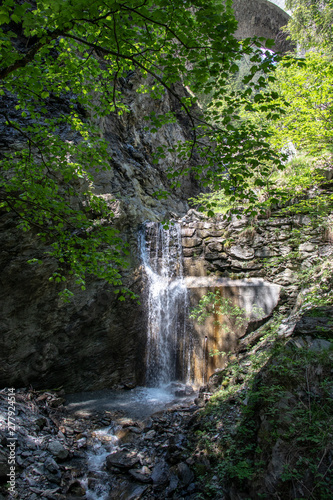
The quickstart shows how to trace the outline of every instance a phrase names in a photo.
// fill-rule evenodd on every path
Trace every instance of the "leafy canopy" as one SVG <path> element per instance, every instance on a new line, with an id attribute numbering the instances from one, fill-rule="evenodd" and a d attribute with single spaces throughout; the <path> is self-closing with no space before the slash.
<path id="1" fill-rule="evenodd" d="M 287 25 L 286 30 L 290 35 L 293 40 L 299 44 L 302 49 L 310 49 L 316 47 L 324 48 L 326 52 L 332 52 L 333 38 L 333 32 L 332 28 L 333 18 L 333 0 L 286 0 L 286 7 L 292 11 L 292 15 Z"/>
<path id="2" fill-rule="evenodd" d="M 95 125 L 98 117 L 114 114 L 114 119 L 127 111 L 117 81 L 133 72 L 142 74 L 143 86 L 137 91 L 148 92 L 156 100 L 168 91 L 176 100 L 191 124 L 192 138 L 186 142 L 170 146 L 183 163 L 179 172 L 172 165 L 167 175 L 177 183 L 178 174 L 192 173 L 206 185 L 222 186 L 232 196 L 236 186 L 239 196 L 249 191 L 248 179 L 264 159 L 280 166 L 279 154 L 272 149 L 267 141 L 268 133 L 249 120 L 239 120 L 238 109 L 253 92 L 260 103 L 271 102 L 272 96 L 265 88 L 265 79 L 252 79 L 259 70 L 267 75 L 274 64 L 274 59 L 268 52 L 264 58 L 259 48 L 264 40 L 239 42 L 232 36 L 237 26 L 229 0 L 224 3 L 218 0 L 141 0 L 125 2 L 110 0 L 3 0 L 0 9 L 0 117 L 9 136 L 14 136 L 18 147 L 5 150 L 1 158 L 0 185 L 0 209 L 15 214 L 17 222 L 23 230 L 34 230 L 47 246 L 49 254 L 57 259 L 59 268 L 50 279 L 65 282 L 71 274 L 84 289 L 86 277 L 91 274 L 121 287 L 121 269 L 125 264 L 126 248 L 113 223 L 113 205 L 94 190 L 94 170 L 110 168 L 107 144 Z M 252 65 L 243 90 L 238 92 L 225 92 L 229 75 L 238 71 L 238 63 L 245 54 L 249 57 Z M 155 115 L 147 117 L 147 125 L 153 131 L 176 118 L 173 114 Z M 213 94 L 214 105 L 199 113 L 196 106 L 198 94 Z M 192 91 L 186 95 L 180 95 L 175 84 L 180 83 Z M 166 152 L 160 148 L 154 161 L 164 160 Z M 216 111 L 219 106 L 223 106 L 223 117 Z M 147 76 L 154 81 L 152 85 L 145 84 Z"/>
<path id="3" fill-rule="evenodd" d="M 311 51 L 306 54 L 304 62 L 288 60 L 283 63 L 277 68 L 275 88 L 279 96 L 279 100 L 285 112 L 276 122 L 278 126 L 275 130 L 273 139 L 280 147 L 284 147 L 288 142 L 292 142 L 298 150 L 303 150 L 310 154 L 321 155 L 326 151 L 333 152 L 333 132 L 332 128 L 333 114 L 333 69 L 330 59 L 324 53 Z"/>
<path id="4" fill-rule="evenodd" d="M 332 168 L 333 140 L 333 110 L 332 106 L 333 70 L 330 54 L 326 53 L 323 48 L 318 46 L 315 50 L 308 51 L 303 59 L 290 53 L 281 59 L 269 77 L 268 87 L 272 98 L 269 104 L 261 102 L 261 95 L 254 94 L 240 107 L 240 118 L 246 122 L 252 122 L 267 135 L 267 140 L 275 151 L 280 151 L 280 157 L 286 161 L 283 169 L 272 161 L 261 161 L 258 167 L 249 178 L 249 185 L 256 194 L 251 197 L 244 197 L 240 200 L 232 196 L 225 196 L 225 192 L 218 190 L 203 194 L 192 201 L 209 214 L 214 211 L 225 213 L 242 204 L 251 215 L 260 210 L 268 212 L 278 204 L 288 206 L 297 195 L 304 195 L 305 190 L 319 185 L 323 180 L 323 168 Z M 307 210 L 319 219 L 318 207 L 323 205 L 317 201 L 309 201 L 297 204 L 297 211 Z M 239 86 L 239 81 L 237 77 L 230 81 L 230 86 Z M 331 200 L 321 215 L 326 215 L 332 204 Z"/>

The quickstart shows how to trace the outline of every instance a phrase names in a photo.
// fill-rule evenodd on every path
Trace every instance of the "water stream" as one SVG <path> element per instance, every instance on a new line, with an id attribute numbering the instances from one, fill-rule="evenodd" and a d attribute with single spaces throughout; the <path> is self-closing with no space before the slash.
<path id="1" fill-rule="evenodd" d="M 147 342 L 146 365 L 146 386 L 159 387 L 176 380 L 188 383 L 191 379 L 191 368 L 190 363 L 192 348 L 191 336 L 188 332 L 187 321 L 189 304 L 187 289 L 185 285 L 182 261 L 182 251 L 180 225 L 176 223 L 172 224 L 169 229 L 164 229 L 162 225 L 157 223 L 147 223 L 140 233 L 139 243 L 142 261 L 147 280 Z"/>
<path id="2" fill-rule="evenodd" d="M 116 391 L 108 390 L 78 393 L 67 396 L 67 408 L 70 413 L 74 413 L 78 417 L 88 417 L 96 412 L 103 413 L 104 410 L 117 412 L 125 418 L 139 422 L 145 422 L 153 413 L 169 409 L 177 410 L 191 405 L 195 396 L 194 392 L 190 395 L 183 397 L 175 397 L 175 391 L 186 387 L 181 384 L 172 383 L 163 388 L 154 388 L 138 387 L 129 391 Z M 85 454 L 85 475 L 80 481 L 85 490 L 87 500 L 107 500 L 113 487 L 114 479 L 105 468 L 105 464 L 107 456 L 127 447 L 119 437 L 119 431 L 123 427 L 117 423 L 117 417 L 109 426 L 92 431 Z M 136 448 L 139 454 L 146 445 L 143 440 L 141 447 Z"/>
<path id="3" fill-rule="evenodd" d="M 120 410 L 129 417 L 141 420 L 174 404 L 179 405 L 181 401 L 190 405 L 194 398 L 194 392 L 186 385 L 191 381 L 191 369 L 192 341 L 187 324 L 189 304 L 187 290 L 184 280 L 180 225 L 172 224 L 169 229 L 164 229 L 161 224 L 147 222 L 139 233 L 139 247 L 147 285 L 146 290 L 147 344 L 145 363 L 146 367 L 145 387 L 138 387 L 130 391 L 114 391 L 108 390 L 70 395 L 67 398 L 67 408 L 78 415 L 83 414 L 89 415 L 95 411 Z M 121 445 L 116 436 L 116 426 L 111 426 L 93 432 L 93 440 L 86 453 L 87 465 L 87 476 L 80 482 L 85 487 L 87 500 L 104 500 L 108 498 L 111 485 L 109 476 L 104 467 L 107 455 L 117 451 Z"/>
<path id="4" fill-rule="evenodd" d="M 87 458 L 87 466 L 88 472 L 85 478 L 81 482 L 86 491 L 86 496 L 87 500 L 106 500 L 110 490 L 110 481 L 109 474 L 104 469 L 104 464 L 107 456 L 118 449 L 118 440 L 115 434 L 116 430 L 114 426 L 109 426 L 109 427 L 95 431 L 93 434 L 93 442 L 86 454 Z"/>

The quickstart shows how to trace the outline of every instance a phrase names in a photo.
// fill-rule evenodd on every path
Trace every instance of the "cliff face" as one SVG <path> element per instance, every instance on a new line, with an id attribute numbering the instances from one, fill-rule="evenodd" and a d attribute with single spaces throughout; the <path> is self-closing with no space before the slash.
<path id="1" fill-rule="evenodd" d="M 0 213 L 0 386 L 19 386 L 31 384 L 38 388 L 63 386 L 69 391 L 100 388 L 143 381 L 142 361 L 145 348 L 143 323 L 144 308 L 133 302 L 118 303 L 110 286 L 101 281 L 90 279 L 86 291 L 77 290 L 73 301 L 66 305 L 58 299 L 59 288 L 47 280 L 56 267 L 56 263 L 50 259 L 41 266 L 26 264 L 29 259 L 42 256 L 46 249 L 38 242 L 35 233 L 23 233 L 16 228 L 15 214 Z M 172 216 L 179 217 L 187 213 L 187 198 L 196 194 L 197 184 L 189 178 L 181 181 L 182 185 L 165 200 L 157 200 L 153 192 L 170 187 L 166 172 L 168 166 L 179 167 L 176 157 L 171 153 L 156 166 L 153 162 L 153 153 L 160 145 L 171 145 L 190 138 L 190 125 L 177 100 L 167 92 L 160 100 L 154 100 L 147 94 L 139 94 L 134 91 L 142 83 L 136 73 L 121 79 L 117 84 L 130 111 L 121 117 L 110 116 L 100 119 L 96 125 L 109 144 L 110 170 L 96 174 L 95 191 L 112 203 L 116 216 L 115 224 L 129 243 L 132 252 L 130 269 L 124 274 L 124 284 L 137 293 L 141 292 L 140 266 L 137 249 L 137 229 L 144 220 L 160 221 Z M 156 134 L 145 130 L 147 123 L 143 118 L 152 111 L 162 115 L 175 110 L 178 122 L 164 126 Z M 20 149 L 20 135 L 6 126 L 0 118 L 0 146 L 6 151 Z M 68 114 L 68 103 L 51 98 L 47 105 L 47 112 L 50 116 Z M 10 95 L 0 96 L 0 106 L 13 119 L 20 123 L 21 117 L 16 113 L 14 100 Z M 61 139 L 73 141 L 76 137 L 64 126 L 60 131 Z M 243 9 L 240 14 L 247 20 L 249 13 Z M 185 89 L 177 88 L 178 95 L 186 93 Z M 252 28 L 260 22 L 256 18 L 251 24 Z M 77 112 L 88 114 L 78 107 Z M 239 36 L 247 36 L 247 33 L 239 32 Z M 252 11 L 257 7 L 251 2 Z M 276 25 L 269 25 L 271 32 Z M 276 24 L 284 24 L 284 18 Z M 235 1 L 236 15 L 239 10 Z"/>
<path id="2" fill-rule="evenodd" d="M 143 308 L 134 301 L 119 302 L 108 284 L 91 278 L 85 291 L 78 289 L 72 302 L 66 305 L 58 297 L 59 288 L 47 280 L 57 266 L 50 258 L 44 265 L 28 265 L 27 261 L 32 258 L 41 257 L 46 249 L 38 242 L 34 232 L 24 233 L 15 227 L 15 215 L 1 213 L 0 218 L 0 281 L 0 386 L 19 386 L 31 384 L 37 388 L 43 388 L 64 386 L 67 391 L 88 390 L 133 383 L 142 380 L 145 342 L 143 335 Z M 167 200 L 158 200 L 152 195 L 159 189 L 169 189 L 165 171 L 175 160 L 172 154 L 157 166 L 153 164 L 152 154 L 157 146 L 189 138 L 189 125 L 180 111 L 178 102 L 167 94 L 159 101 L 152 100 L 148 95 L 137 94 L 134 90 L 141 82 L 133 75 L 121 82 L 124 100 L 131 110 L 120 118 L 109 116 L 98 123 L 101 133 L 108 141 L 110 157 L 110 170 L 96 174 L 96 192 L 111 200 L 115 208 L 116 218 L 115 223 L 131 246 L 131 267 L 124 275 L 124 284 L 140 294 L 139 264 L 137 253 L 137 228 L 145 220 L 162 220 L 171 214 L 182 215 L 187 211 L 186 198 L 196 190 L 191 180 L 185 180 L 180 190 L 172 193 Z M 152 134 L 144 130 L 148 123 L 142 118 L 153 110 L 157 113 L 165 113 L 173 110 L 177 112 L 178 122 L 164 127 L 158 133 Z M 20 136 L 7 130 L 2 123 L 3 148 L 20 148 Z M 53 112 L 64 112 L 57 103 Z M 66 141 L 68 131 L 62 130 L 62 138 Z"/>
<path id="3" fill-rule="evenodd" d="M 15 227 L 15 214 L 0 212 L 0 386 L 26 386 L 30 384 L 37 388 L 53 388 L 63 386 L 67 392 L 115 387 L 130 387 L 144 382 L 146 343 L 146 296 L 144 292 L 147 280 L 143 279 L 138 247 L 138 229 L 145 220 L 161 221 L 171 216 L 180 219 L 184 260 L 184 274 L 188 277 L 203 277 L 215 289 L 219 281 L 259 279 L 284 287 L 281 293 L 280 311 L 284 312 L 294 305 L 299 289 L 295 282 L 297 270 L 311 265 L 312 259 L 332 253 L 332 248 L 318 229 L 312 228 L 307 217 L 286 217 L 277 215 L 267 220 L 259 221 L 256 227 L 248 227 L 248 221 L 243 217 L 234 217 L 231 222 L 220 218 L 209 220 L 191 211 L 182 218 L 187 211 L 186 199 L 197 191 L 197 185 L 189 179 L 183 179 L 181 188 L 171 193 L 168 199 L 158 200 L 153 193 L 170 186 L 165 171 L 170 165 L 177 169 L 177 158 L 172 153 L 156 166 L 153 162 L 153 153 L 159 145 L 173 145 L 190 137 L 190 125 L 180 109 L 178 101 L 166 93 L 161 100 L 153 100 L 146 94 L 136 94 L 135 89 L 141 83 L 135 74 L 120 82 L 124 99 L 130 111 L 120 118 L 109 116 L 97 122 L 100 132 L 108 142 L 111 169 L 96 173 L 95 186 L 96 192 L 110 201 L 114 207 L 116 224 L 131 248 L 130 267 L 124 274 L 124 285 L 142 297 L 141 304 L 131 300 L 119 302 L 111 286 L 104 282 L 90 277 L 85 291 L 76 286 L 74 299 L 67 305 L 58 298 L 59 286 L 47 280 L 56 269 L 56 262 L 50 258 L 42 265 L 27 265 L 29 259 L 42 257 L 47 248 L 39 243 L 34 232 L 24 233 Z M 176 112 L 178 122 L 164 126 L 155 135 L 147 131 L 144 116 L 151 112 L 166 113 L 172 110 Z M 209 333 L 196 328 L 198 370 L 202 373 L 203 345 L 208 349 Z M 20 148 L 18 135 L 1 130 L 4 148 Z M 224 340 L 212 328 L 212 346 L 225 351 Z M 192 283 L 191 301 L 196 302 L 203 291 Z M 63 129 L 62 137 L 65 141 L 69 132 Z M 230 345 L 234 348 L 237 338 L 233 337 Z M 207 377 L 215 368 L 215 364 L 207 373 Z M 59 108 L 54 112 L 66 112 Z"/>
<path id="4" fill-rule="evenodd" d="M 153 155 L 159 146 L 175 146 L 177 142 L 187 140 L 191 138 L 190 124 L 178 101 L 168 93 L 164 94 L 160 100 L 153 99 L 146 94 L 139 94 L 134 91 L 143 82 L 134 73 L 126 79 L 121 79 L 120 83 L 124 102 L 129 107 L 129 112 L 116 119 L 112 116 L 101 119 L 97 125 L 108 142 L 110 154 L 110 171 L 97 173 L 95 181 L 97 191 L 106 194 L 110 193 L 116 198 L 120 200 L 121 227 L 135 227 L 144 220 L 160 221 L 174 213 L 178 216 L 187 212 L 187 205 L 186 201 L 196 190 L 196 184 L 190 179 L 181 179 L 182 185 L 178 190 L 171 190 L 169 199 L 158 200 L 154 195 L 155 191 L 168 189 L 169 183 L 166 173 L 167 168 L 174 165 L 174 170 L 181 166 L 173 153 L 168 153 L 165 159 L 156 165 L 153 162 Z M 152 112 L 163 115 L 171 111 L 176 112 L 177 122 L 173 124 L 165 125 L 155 133 L 145 130 L 148 122 L 143 118 Z M 179 96 L 186 95 L 186 90 L 177 85 L 176 89 Z"/>

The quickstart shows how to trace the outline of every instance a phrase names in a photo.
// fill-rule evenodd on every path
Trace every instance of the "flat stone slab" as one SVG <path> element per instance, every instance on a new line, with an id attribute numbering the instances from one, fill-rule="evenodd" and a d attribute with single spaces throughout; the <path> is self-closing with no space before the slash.
<path id="1" fill-rule="evenodd" d="M 115 467 L 123 469 L 131 469 L 135 464 L 139 462 L 139 459 L 135 451 L 125 451 L 121 450 L 107 456 L 106 461 L 106 466 L 108 470 L 112 467 Z"/>
<path id="2" fill-rule="evenodd" d="M 225 355 L 208 356 L 212 353 L 227 353 L 234 352 L 240 339 L 250 331 L 262 325 L 270 316 L 279 301 L 281 286 L 270 283 L 260 278 L 236 279 L 225 278 L 213 276 L 203 277 L 184 277 L 184 284 L 188 289 L 191 307 L 196 306 L 202 297 L 209 292 L 219 291 L 221 296 L 229 302 L 231 306 L 237 306 L 243 310 L 238 314 L 236 322 L 235 314 L 212 314 L 207 316 L 203 324 L 194 320 L 191 327 L 191 331 L 193 343 L 192 364 L 194 368 L 194 379 L 203 385 L 216 370 L 225 367 Z M 238 321 L 243 315 L 244 311 L 243 321 Z"/>
<path id="3" fill-rule="evenodd" d="M 279 285 L 273 284 L 268 282 L 261 278 L 235 279 L 226 278 L 211 276 L 205 277 L 185 277 L 184 282 L 187 288 L 192 288 L 214 286 L 263 286 L 276 287 L 280 288 Z"/>
<path id="4" fill-rule="evenodd" d="M 260 278 L 253 278 L 234 280 L 227 278 L 220 278 L 213 276 L 202 276 L 198 277 L 194 276 L 184 277 L 184 283 L 187 288 L 195 294 L 195 290 L 207 289 L 207 292 L 212 290 L 221 289 L 221 293 L 225 298 L 230 298 L 246 311 L 247 314 L 251 314 L 252 308 L 255 305 L 262 310 L 261 317 L 268 316 L 279 303 L 281 286 L 274 283 L 270 283 Z"/>
<path id="5" fill-rule="evenodd" d="M 201 291 L 200 296 L 204 292 L 213 290 L 220 289 L 222 296 L 232 299 L 232 302 L 245 309 L 246 314 L 250 316 L 254 305 L 261 310 L 261 314 L 256 316 L 257 319 L 266 317 L 271 313 L 278 303 L 280 296 L 281 285 L 273 284 L 260 278 L 238 279 L 234 280 L 229 278 L 225 278 L 209 276 L 207 277 L 188 277 L 184 278 L 184 284 L 189 289 L 192 294 L 196 295 L 195 290 Z"/>

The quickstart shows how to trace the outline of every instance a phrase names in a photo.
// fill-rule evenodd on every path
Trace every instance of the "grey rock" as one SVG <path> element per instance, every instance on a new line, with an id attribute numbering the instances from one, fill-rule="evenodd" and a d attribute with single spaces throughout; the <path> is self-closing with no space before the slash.
<path id="1" fill-rule="evenodd" d="M 264 258 L 273 257 L 277 255 L 278 255 L 277 252 L 269 247 L 265 246 L 262 247 L 255 250 L 254 255 L 255 257 Z"/>
<path id="2" fill-rule="evenodd" d="M 288 245 L 281 245 L 280 247 L 279 245 L 278 253 L 282 256 L 287 256 L 292 250 L 292 248 Z"/>
<path id="3" fill-rule="evenodd" d="M 333 307 L 327 306 L 321 307 L 313 308 L 305 312 L 302 316 L 297 322 L 294 329 L 294 334 L 297 335 L 323 336 L 328 338 L 332 338 L 333 334 Z"/>
<path id="4" fill-rule="evenodd" d="M 266 242 L 266 239 L 261 235 L 255 234 L 252 243 L 251 247 L 256 248 L 264 246 Z"/>
<path id="5" fill-rule="evenodd" d="M 191 237 L 193 238 L 182 238 L 182 245 L 186 248 L 196 247 L 200 245 L 202 241 L 201 239 L 196 237 Z"/>
<path id="6" fill-rule="evenodd" d="M 290 219 L 288 218 L 276 217 L 268 219 L 265 223 L 267 227 L 268 226 L 275 227 L 286 226 L 290 224 Z M 300 219 L 297 216 L 297 221 L 298 223 Z M 294 218 L 292 219 L 296 221 L 296 219 Z"/>
<path id="7" fill-rule="evenodd" d="M 299 251 L 302 252 L 311 252 L 315 251 L 315 246 L 314 244 L 310 242 L 305 242 L 307 243 L 301 243 L 303 244 L 299 245 Z"/>
<path id="8" fill-rule="evenodd" d="M 247 246 L 233 245 L 229 247 L 231 248 L 225 248 L 225 252 L 229 255 L 238 259 L 243 260 L 251 260 L 254 256 L 255 255 L 254 251 L 251 247 Z"/>
<path id="9" fill-rule="evenodd" d="M 216 241 L 214 242 L 210 242 L 207 247 L 210 253 L 211 252 L 222 252 L 223 248 L 223 244 L 220 242 Z"/>
<path id="10" fill-rule="evenodd" d="M 166 460 L 161 460 L 157 462 L 157 463 L 154 467 L 152 472 L 151 477 L 152 480 L 155 485 L 161 485 L 167 483 L 169 479 L 169 467 L 165 461 Z"/>
<path id="11" fill-rule="evenodd" d="M 194 479 L 194 475 L 193 473 L 187 464 L 183 462 L 180 462 L 176 467 L 176 473 L 180 481 L 181 485 L 185 487 L 189 485 Z"/>
<path id="12" fill-rule="evenodd" d="M 244 216 L 238 216 L 234 214 L 233 214 L 231 219 L 233 228 L 242 228 L 248 223 L 248 219 Z"/>
<path id="13" fill-rule="evenodd" d="M 219 260 L 214 260 L 212 266 L 218 270 L 222 270 L 223 271 L 229 268 L 230 268 L 230 264 L 228 260 L 224 260 L 218 259 Z"/>
<path id="14" fill-rule="evenodd" d="M 188 257 L 199 256 L 203 251 L 202 247 L 194 247 L 190 248 L 183 248 L 183 255 L 184 257 Z"/>
<path id="15" fill-rule="evenodd" d="M 219 230 L 215 230 L 212 226 L 212 228 L 200 230 L 199 228 L 196 233 L 198 237 L 204 239 L 204 238 L 213 237 L 220 237 L 223 235 L 223 231 Z"/>
<path id="16" fill-rule="evenodd" d="M 150 417 L 148 418 L 144 421 L 144 427 L 143 431 L 146 432 L 152 429 L 153 425 L 153 422 L 151 418 Z"/>
<path id="17" fill-rule="evenodd" d="M 131 476 L 136 480 L 144 483 L 148 483 L 152 481 L 151 476 L 151 471 L 148 467 L 144 466 L 139 469 L 131 469 L 128 471 Z"/>
<path id="18" fill-rule="evenodd" d="M 333 343 L 323 339 L 314 339 L 311 343 L 309 347 L 309 350 L 317 352 L 327 350 L 333 350 Z"/>
<path id="19" fill-rule="evenodd" d="M 194 234 L 196 230 L 196 228 L 195 227 L 183 226 L 181 229 L 181 233 L 183 237 L 192 237 Z"/>
<path id="20" fill-rule="evenodd" d="M 45 417 L 41 417 L 35 420 L 35 424 L 41 429 L 47 425 L 47 419 Z"/>
<path id="21" fill-rule="evenodd" d="M 286 240 L 290 237 L 290 233 L 285 231 L 281 231 L 277 236 L 277 240 L 281 241 L 285 241 Z"/>
<path id="22" fill-rule="evenodd" d="M 78 480 L 73 480 L 75 481 L 71 482 L 67 490 L 67 495 L 75 496 L 76 497 L 81 498 L 85 496 L 86 491 Z"/>
<path id="23" fill-rule="evenodd" d="M 138 428 L 140 427 L 131 426 L 127 428 L 129 429 L 129 430 L 135 434 L 140 434 L 142 433 L 142 429 Z"/>
<path id="24" fill-rule="evenodd" d="M 112 488 L 111 492 L 107 498 L 107 500 L 139 500 L 147 489 L 147 486 L 139 485 L 128 482 L 130 481 L 123 480 L 123 481 L 113 488 Z"/>
<path id="25" fill-rule="evenodd" d="M 311 219 L 309 216 L 305 215 L 297 215 L 293 217 L 294 224 L 295 223 L 299 225 L 305 225 L 309 226 L 311 223 Z M 288 219 L 287 222 L 288 224 Z"/>
<path id="26" fill-rule="evenodd" d="M 267 472 L 265 479 L 265 484 L 269 492 L 273 493 L 276 485 L 282 474 L 284 469 L 284 464 L 286 459 L 286 455 L 288 451 L 288 447 L 286 443 L 279 438 L 272 449 L 272 453 L 270 461 L 268 465 Z"/>
<path id="27" fill-rule="evenodd" d="M 277 284 L 285 286 L 289 285 L 295 282 L 296 278 L 295 274 L 291 269 L 287 268 L 282 272 L 274 276 L 274 280 Z"/>
<path id="28" fill-rule="evenodd" d="M 204 259 L 211 261 L 218 260 L 220 257 L 219 253 L 215 252 L 215 253 L 210 252 L 206 252 L 204 257 L 206 258 Z"/>
<path id="29" fill-rule="evenodd" d="M 258 270 L 262 268 L 262 263 L 254 261 L 242 261 L 233 259 L 230 263 L 232 269 L 240 269 L 245 271 L 248 270 Z"/>
<path id="30" fill-rule="evenodd" d="M 49 451 L 51 452 L 54 457 L 60 460 L 62 460 L 66 459 L 68 455 L 68 451 L 63 445 L 60 441 L 51 441 L 48 446 Z"/>
<path id="31" fill-rule="evenodd" d="M 106 467 L 109 469 L 115 467 L 122 469 L 130 469 L 139 462 L 139 458 L 135 451 L 125 451 L 121 450 L 107 456 L 106 461 Z"/>
<path id="32" fill-rule="evenodd" d="M 179 480 L 176 474 L 171 474 L 169 484 L 166 490 L 166 495 L 169 496 L 177 489 L 179 482 Z"/>
<path id="33" fill-rule="evenodd" d="M 87 439 L 84 437 L 81 438 L 76 441 L 76 446 L 79 448 L 86 448 L 87 444 Z M 103 425 L 105 425 L 104 422 Z"/>
<path id="34" fill-rule="evenodd" d="M 152 429 L 153 430 L 148 431 L 145 435 L 144 438 L 147 440 L 152 440 L 154 439 L 156 435 L 156 431 Z"/>
<path id="35" fill-rule="evenodd" d="M 55 461 L 53 458 L 49 457 L 45 460 L 44 465 L 44 466 L 49 472 L 54 473 L 58 472 L 59 468 L 59 466 Z"/>

